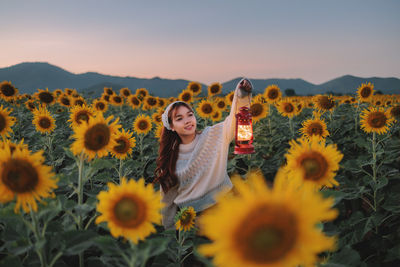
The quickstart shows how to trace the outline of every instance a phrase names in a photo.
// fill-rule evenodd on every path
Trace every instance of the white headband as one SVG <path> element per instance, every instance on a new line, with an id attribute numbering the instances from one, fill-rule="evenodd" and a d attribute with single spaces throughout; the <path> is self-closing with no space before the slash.
<path id="1" fill-rule="evenodd" d="M 168 105 L 164 112 L 163 112 L 162 116 L 162 120 L 164 127 L 168 129 L 168 130 L 172 130 L 170 125 L 168 121 L 168 114 L 173 105 L 180 102 L 184 103 L 186 102 L 180 101 L 176 101 Z"/>

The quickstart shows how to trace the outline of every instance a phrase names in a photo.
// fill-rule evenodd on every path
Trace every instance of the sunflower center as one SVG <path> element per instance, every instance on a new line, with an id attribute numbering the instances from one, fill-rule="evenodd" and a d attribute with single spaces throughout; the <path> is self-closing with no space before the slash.
<path id="1" fill-rule="evenodd" d="M 210 89 L 211 93 L 215 94 L 219 92 L 220 88 L 218 85 L 212 85 Z"/>
<path id="2" fill-rule="evenodd" d="M 144 221 L 145 217 L 145 212 L 144 203 L 135 197 L 133 196 L 125 196 L 116 203 L 114 207 L 114 214 L 117 220 L 116 222 L 121 226 L 128 227 L 134 227 L 140 224 Z"/>
<path id="3" fill-rule="evenodd" d="M 114 96 L 114 101 L 117 103 L 121 103 L 122 101 L 121 97 L 117 96 L 115 98 Z"/>
<path id="4" fill-rule="evenodd" d="M 103 110 L 105 107 L 104 103 L 100 102 L 96 103 L 96 108 L 99 110 Z"/>
<path id="5" fill-rule="evenodd" d="M 190 88 L 191 90 L 192 91 L 195 93 L 199 91 L 200 89 L 200 87 L 196 84 L 193 85 L 192 84 Z"/>
<path id="6" fill-rule="evenodd" d="M 85 148 L 90 149 L 88 150 L 96 151 L 101 149 L 108 145 L 108 144 L 110 140 L 110 129 L 104 124 L 100 123 L 93 126 L 87 130 L 84 136 L 84 142 Z"/>
<path id="7" fill-rule="evenodd" d="M 75 105 L 77 105 L 81 106 L 85 103 L 81 100 L 79 99 L 75 101 Z"/>
<path id="8" fill-rule="evenodd" d="M 145 120 L 141 120 L 138 124 L 138 128 L 141 130 L 146 130 L 148 127 L 148 122 Z"/>
<path id="9" fill-rule="evenodd" d="M 226 105 L 224 101 L 219 101 L 217 104 L 218 108 L 223 109 L 224 109 Z"/>
<path id="10" fill-rule="evenodd" d="M 334 106 L 334 101 L 327 96 L 321 96 L 319 99 L 319 103 L 321 108 L 327 110 L 329 110 L 333 108 Z"/>
<path id="11" fill-rule="evenodd" d="M 400 116 L 400 106 L 394 106 L 391 110 L 391 115 L 396 118 L 399 118 Z M 0 129 L 1 131 L 1 127 Z"/>
<path id="12" fill-rule="evenodd" d="M 108 95 L 112 95 L 113 94 L 113 90 L 111 89 L 107 89 L 106 92 Z"/>
<path id="13" fill-rule="evenodd" d="M 153 106 L 157 104 L 157 100 L 155 98 L 151 97 L 149 99 L 148 97 L 147 103 L 151 106 Z"/>
<path id="14" fill-rule="evenodd" d="M 129 90 L 123 90 L 123 95 L 127 97 L 127 96 L 131 95 L 130 94 Z"/>
<path id="15" fill-rule="evenodd" d="M 252 116 L 255 117 L 256 117 L 262 114 L 263 108 L 261 104 L 259 103 L 254 103 L 256 104 L 251 105 L 250 111 Z"/>
<path id="16" fill-rule="evenodd" d="M 284 105 L 284 109 L 286 113 L 290 113 L 294 111 L 294 107 L 291 103 L 287 103 Z"/>
<path id="17" fill-rule="evenodd" d="M 305 179 L 309 180 L 313 180 L 316 181 L 322 178 L 325 174 L 328 168 L 328 164 L 325 158 L 319 153 L 317 152 L 313 151 L 303 156 L 303 157 L 300 162 L 300 163 L 303 168 L 305 172 Z"/>
<path id="18" fill-rule="evenodd" d="M 268 98 L 272 100 L 276 99 L 278 97 L 278 93 L 277 90 L 270 90 L 268 93 Z"/>
<path id="19" fill-rule="evenodd" d="M 76 116 L 76 122 L 79 124 L 81 124 L 82 121 L 84 121 L 88 122 L 89 120 L 89 115 L 87 111 L 80 111 Z"/>
<path id="20" fill-rule="evenodd" d="M 35 109 L 35 105 L 31 102 L 27 104 L 29 105 L 28 106 L 30 110 L 31 110 Z"/>
<path id="21" fill-rule="evenodd" d="M 119 153 L 126 153 L 129 147 L 127 141 L 125 139 L 119 138 L 121 139 L 115 140 L 117 141 L 117 145 L 114 148 L 115 151 Z"/>
<path id="22" fill-rule="evenodd" d="M 40 118 L 39 123 L 38 123 L 41 128 L 46 129 L 50 128 L 51 124 L 51 120 L 50 122 L 49 118 L 45 117 L 41 117 L 43 118 Z"/>
<path id="23" fill-rule="evenodd" d="M 185 102 L 187 102 L 191 99 L 191 95 L 188 93 L 184 93 L 182 96 L 182 100 Z"/>
<path id="24" fill-rule="evenodd" d="M 362 89 L 360 93 L 363 98 L 366 98 L 370 96 L 372 91 L 370 87 L 366 87 L 362 88 Z"/>
<path id="25" fill-rule="evenodd" d="M 109 95 L 104 95 L 103 97 L 105 101 L 109 101 Z"/>
<path id="26" fill-rule="evenodd" d="M 6 120 L 2 114 L 0 114 L 0 132 L 2 132 L 2 130 L 6 128 Z"/>
<path id="27" fill-rule="evenodd" d="M 3 84 L 1 88 L 1 91 L 4 95 L 10 97 L 8 96 L 13 96 L 16 92 L 14 87 L 10 84 Z"/>
<path id="28" fill-rule="evenodd" d="M 51 103 L 54 99 L 53 95 L 49 92 L 41 92 L 39 95 L 39 97 L 40 101 L 48 104 Z"/>
<path id="29" fill-rule="evenodd" d="M 162 121 L 162 115 L 158 114 L 159 115 L 154 116 L 154 120 L 159 123 Z"/>
<path id="30" fill-rule="evenodd" d="M 191 223 L 192 219 L 191 213 L 190 215 L 188 212 L 185 212 L 180 218 L 181 224 L 184 225 L 189 225 Z"/>
<path id="31" fill-rule="evenodd" d="M 139 105 L 139 101 L 136 97 L 132 97 L 131 99 L 131 103 L 136 106 Z"/>
<path id="32" fill-rule="evenodd" d="M 34 190 L 39 181 L 39 177 L 37 172 L 35 168 L 28 162 L 24 160 L 18 159 L 11 159 L 3 164 L 3 169 L 1 173 L 1 177 L 2 181 L 8 188 L 14 192 L 21 193 L 28 192 Z"/>
<path id="33" fill-rule="evenodd" d="M 211 114 L 213 109 L 212 110 L 212 106 L 209 104 L 204 104 L 202 107 L 202 112 L 206 114 Z"/>
<path id="34" fill-rule="evenodd" d="M 67 98 L 62 98 L 61 101 L 64 105 L 69 106 L 70 104 L 70 100 Z"/>
<path id="35" fill-rule="evenodd" d="M 317 122 L 314 122 L 309 125 L 309 133 L 312 135 L 317 135 L 321 136 L 323 132 L 323 129 L 321 124 Z"/>
<path id="36" fill-rule="evenodd" d="M 374 112 L 369 115 L 368 119 L 368 123 L 371 127 L 376 128 L 381 128 L 384 126 L 385 126 L 387 119 L 386 115 L 382 112 L 381 112 L 377 111 L 379 112 Z"/>
<path id="37" fill-rule="evenodd" d="M 282 206 L 270 206 L 267 204 L 262 204 L 247 215 L 236 235 L 236 243 L 242 256 L 249 261 L 258 264 L 263 264 L 272 263 L 281 259 L 291 250 L 294 245 L 297 238 L 297 222 L 295 216 L 284 207 Z"/>

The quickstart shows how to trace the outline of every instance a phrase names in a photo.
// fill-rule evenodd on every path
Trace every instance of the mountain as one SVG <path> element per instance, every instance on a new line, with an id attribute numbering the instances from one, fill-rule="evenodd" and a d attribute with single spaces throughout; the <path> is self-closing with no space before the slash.
<path id="1" fill-rule="evenodd" d="M 146 79 L 131 77 L 124 77 L 105 75 L 94 72 L 90 72 L 79 74 L 75 74 L 67 71 L 59 67 L 43 62 L 32 62 L 28 63 L 22 63 L 4 68 L 0 68 L 0 82 L 4 80 L 10 81 L 13 85 L 17 87 L 21 93 L 33 93 L 40 89 L 48 88 L 50 90 L 70 88 L 74 88 L 86 95 L 97 97 L 101 95 L 104 87 L 111 87 L 116 91 L 124 87 L 128 87 L 133 92 L 138 88 L 146 88 L 151 94 L 162 97 L 176 96 L 187 86 L 190 81 L 182 79 L 164 79 L 157 77 Z M 275 84 L 279 86 L 283 92 L 289 88 L 294 89 L 298 95 L 317 94 L 329 92 L 348 94 L 353 94 L 362 83 L 369 82 L 374 83 L 374 90 L 379 90 L 385 94 L 389 94 L 400 93 L 400 79 L 396 78 L 381 78 L 377 77 L 367 78 L 356 77 L 350 75 L 346 75 L 318 85 L 306 81 L 302 79 L 250 79 L 254 87 L 255 94 L 263 92 L 268 85 Z M 226 94 L 235 88 L 236 84 L 242 78 L 236 78 L 221 84 L 223 85 L 222 93 Z M 202 84 L 203 92 L 207 90 L 207 85 Z"/>

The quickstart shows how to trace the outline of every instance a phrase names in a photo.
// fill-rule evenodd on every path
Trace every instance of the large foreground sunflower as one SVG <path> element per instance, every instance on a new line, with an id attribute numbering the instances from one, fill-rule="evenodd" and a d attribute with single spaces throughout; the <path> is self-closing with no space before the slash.
<path id="1" fill-rule="evenodd" d="M 385 111 L 383 108 L 378 108 L 370 107 L 370 108 L 363 110 L 361 116 L 360 114 L 361 119 L 360 121 L 361 127 L 365 132 L 369 133 L 374 132 L 378 134 L 385 134 L 389 129 L 394 120 L 388 110 Z"/>
<path id="2" fill-rule="evenodd" d="M 51 133 L 55 128 L 56 127 L 55 120 L 47 109 L 43 107 L 40 107 L 40 108 L 33 111 L 33 113 L 34 117 L 32 122 L 35 126 L 37 131 L 41 132 L 42 133 Z"/>
<path id="3" fill-rule="evenodd" d="M 113 118 L 113 116 L 110 116 L 105 120 L 102 113 L 98 113 L 95 117 L 91 118 L 88 123 L 85 121 L 78 127 L 74 129 L 75 132 L 73 136 L 75 139 L 71 146 L 71 150 L 74 155 L 79 155 L 83 152 L 87 156 L 88 160 L 92 159 L 96 156 L 100 158 L 108 155 L 109 151 L 117 144 L 113 137 L 121 126 L 118 123 L 118 119 L 111 123 L 110 122 Z"/>
<path id="4" fill-rule="evenodd" d="M 146 135 L 147 133 L 151 131 L 152 127 L 152 121 L 150 117 L 148 115 L 140 114 L 135 120 L 133 123 L 133 130 L 138 134 L 142 134 Z"/>
<path id="5" fill-rule="evenodd" d="M 334 144 L 325 145 L 325 141 L 314 137 L 310 139 L 301 139 L 297 142 L 293 140 L 289 142 L 291 146 L 286 155 L 287 165 L 285 169 L 288 173 L 288 176 L 319 188 L 323 186 L 331 187 L 339 185 L 335 178 L 336 172 L 339 168 L 339 163 L 343 157 L 343 155 Z"/>
<path id="6" fill-rule="evenodd" d="M 124 176 L 121 181 L 121 185 L 116 185 L 112 183 L 108 183 L 109 191 L 101 191 L 97 197 L 99 201 L 96 210 L 102 214 L 96 219 L 96 223 L 107 222 L 109 228 L 112 236 L 116 238 L 121 236 L 130 240 L 136 244 L 141 240 L 143 240 L 149 235 L 157 231 L 152 223 L 161 224 L 161 215 L 160 211 L 163 206 L 160 195 L 154 192 L 152 184 L 145 186 L 144 179 L 137 181 L 132 179 L 128 181 Z"/>
<path id="7" fill-rule="evenodd" d="M 136 146 L 136 141 L 135 137 L 132 137 L 132 133 L 128 131 L 127 132 L 123 129 L 119 132 L 113 137 L 115 140 L 117 144 L 111 149 L 111 154 L 115 157 L 119 159 L 125 159 L 128 155 L 132 153 L 132 148 Z"/>
<path id="8" fill-rule="evenodd" d="M 25 212 L 29 212 L 30 210 L 37 211 L 37 205 L 36 201 L 41 201 L 41 198 L 53 197 L 55 195 L 51 192 L 57 187 L 57 180 L 52 178 L 54 174 L 51 171 L 51 167 L 41 164 L 44 162 L 43 151 L 39 151 L 31 155 L 27 149 L 16 149 L 12 152 L 9 146 L 5 146 L 1 151 L 0 156 L 0 202 L 5 203 L 11 201 L 16 197 L 17 200 L 14 211 L 18 213 L 21 207 Z"/>
<path id="9" fill-rule="evenodd" d="M 12 131 L 11 127 L 14 125 L 15 121 L 15 117 L 10 116 L 10 114 L 12 111 L 13 110 L 8 110 L 8 108 L 3 108 L 2 104 L 0 107 L 0 136 L 4 137 L 8 137 L 10 132 L 12 132 Z"/>
<path id="10" fill-rule="evenodd" d="M 237 193 L 217 197 L 218 204 L 206 211 L 199 219 L 200 231 L 211 239 L 212 243 L 199 246 L 199 252 L 206 256 L 213 256 L 213 263 L 217 266 L 242 267 L 281 266 L 296 266 L 303 265 L 310 266 L 315 264 L 319 253 L 334 248 L 335 239 L 324 235 L 316 225 L 322 221 L 334 219 L 337 215 L 336 211 L 331 209 L 334 199 L 325 199 L 317 192 L 309 187 L 299 188 L 298 184 L 293 184 L 285 180 L 276 178 L 275 186 L 271 190 L 266 184 L 262 175 L 252 175 L 247 182 L 237 179 L 233 179 Z"/>

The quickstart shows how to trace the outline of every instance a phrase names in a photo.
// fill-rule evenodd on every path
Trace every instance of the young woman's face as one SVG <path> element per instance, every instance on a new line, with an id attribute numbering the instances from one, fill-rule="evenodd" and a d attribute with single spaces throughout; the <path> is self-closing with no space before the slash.
<path id="1" fill-rule="evenodd" d="M 171 129 L 175 131 L 181 138 L 184 137 L 189 137 L 195 135 L 197 121 L 192 111 L 185 106 L 178 106 L 172 113 L 172 124 Z"/>

